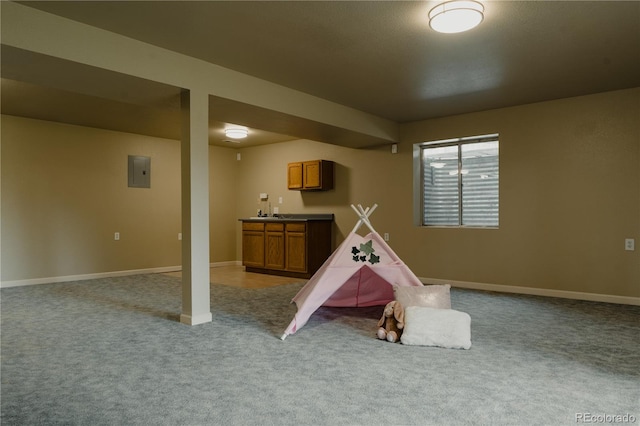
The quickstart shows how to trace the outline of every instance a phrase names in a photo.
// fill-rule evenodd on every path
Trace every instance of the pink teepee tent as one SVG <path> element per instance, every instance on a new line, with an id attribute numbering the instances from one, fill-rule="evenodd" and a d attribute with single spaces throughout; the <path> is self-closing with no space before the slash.
<path id="1" fill-rule="evenodd" d="M 297 304 L 298 311 L 282 336 L 282 340 L 305 325 L 311 315 L 321 306 L 346 307 L 359 307 L 383 305 L 394 299 L 393 286 L 423 286 L 421 282 L 372 227 L 368 218 L 378 205 L 365 209 L 358 204 L 358 208 L 351 206 L 360 218 L 354 229 L 292 300 Z M 364 238 L 356 232 L 363 223 L 371 230 Z"/>

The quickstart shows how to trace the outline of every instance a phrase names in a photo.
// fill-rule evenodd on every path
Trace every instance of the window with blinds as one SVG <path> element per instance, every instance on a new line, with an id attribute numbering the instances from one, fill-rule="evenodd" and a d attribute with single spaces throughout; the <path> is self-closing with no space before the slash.
<path id="1" fill-rule="evenodd" d="M 498 134 L 479 137 L 467 138 L 427 143 L 420 145 L 422 178 L 422 226 L 459 226 L 482 227 L 498 227 L 499 221 L 499 147 Z"/>

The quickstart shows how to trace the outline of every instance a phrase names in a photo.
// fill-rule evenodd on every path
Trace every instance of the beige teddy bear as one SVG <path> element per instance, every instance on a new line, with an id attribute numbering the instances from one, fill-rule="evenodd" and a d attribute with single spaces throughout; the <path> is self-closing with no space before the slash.
<path id="1" fill-rule="evenodd" d="M 383 314 L 378 323 L 379 328 L 377 334 L 378 339 L 386 340 L 393 343 L 399 341 L 404 327 L 404 310 L 400 302 L 396 301 L 391 301 L 385 306 Z"/>

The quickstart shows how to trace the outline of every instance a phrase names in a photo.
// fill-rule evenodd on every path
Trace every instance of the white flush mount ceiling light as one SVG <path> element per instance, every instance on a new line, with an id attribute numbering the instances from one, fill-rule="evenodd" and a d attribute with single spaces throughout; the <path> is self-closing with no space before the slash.
<path id="1" fill-rule="evenodd" d="M 228 128 L 226 129 L 225 130 L 225 136 L 232 139 L 242 139 L 247 137 L 248 135 L 248 130 L 245 128 Z"/>
<path id="2" fill-rule="evenodd" d="M 443 33 L 457 33 L 466 31 L 475 27 L 481 23 L 484 17 L 484 7 L 481 3 L 471 0 L 452 0 L 440 4 L 431 9 L 429 13 L 430 27 L 436 31 Z"/>

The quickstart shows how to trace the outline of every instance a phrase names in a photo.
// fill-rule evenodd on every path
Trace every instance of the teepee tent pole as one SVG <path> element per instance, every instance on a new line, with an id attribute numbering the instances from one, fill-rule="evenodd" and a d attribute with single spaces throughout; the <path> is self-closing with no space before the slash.
<path id="1" fill-rule="evenodd" d="M 371 208 L 367 208 L 366 212 L 366 216 L 364 220 L 365 225 L 369 228 L 371 232 L 376 233 L 377 233 L 374 229 L 370 222 L 369 218 L 375 210 L 377 208 L 377 204 L 374 204 Z M 365 211 L 360 204 L 358 206 L 360 210 L 360 211 L 364 213 Z"/>
<path id="2" fill-rule="evenodd" d="M 351 208 L 355 211 L 359 218 L 359 219 L 356 223 L 352 231 L 352 233 L 355 232 L 359 229 L 363 222 L 362 216 L 363 216 L 361 212 L 352 204 L 351 203 Z M 365 211 L 365 215 L 369 209 L 367 206 L 367 209 Z"/>
<path id="3" fill-rule="evenodd" d="M 356 213 L 359 216 L 359 220 L 354 228 L 352 232 L 356 232 L 362 224 L 365 224 L 372 232 L 376 233 L 369 220 L 369 216 L 374 212 L 378 205 L 374 204 L 371 208 L 367 207 L 365 210 L 359 203 L 357 209 L 352 203 L 351 207 Z"/>

